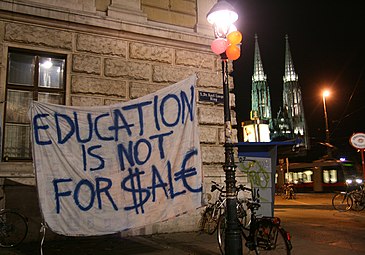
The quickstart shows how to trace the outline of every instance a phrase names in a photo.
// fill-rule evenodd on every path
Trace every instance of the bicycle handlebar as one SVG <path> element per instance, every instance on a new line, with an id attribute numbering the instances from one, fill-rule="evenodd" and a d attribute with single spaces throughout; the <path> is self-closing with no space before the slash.
<path id="1" fill-rule="evenodd" d="M 237 188 L 239 189 L 237 190 L 246 191 L 252 192 L 252 189 L 250 188 L 245 187 L 244 185 L 240 184 Z"/>
<path id="2" fill-rule="evenodd" d="M 255 199 L 260 197 L 259 193 L 259 189 L 254 189 L 248 188 L 241 184 L 240 185 L 236 187 L 236 193 L 238 193 L 240 191 L 247 191 L 251 192 L 253 200 L 257 200 Z M 220 191 L 222 193 L 226 193 L 225 189 L 224 191 L 224 186 L 220 186 L 219 184 L 214 181 L 212 181 L 211 192 L 214 192 L 216 190 Z"/>
<path id="3" fill-rule="evenodd" d="M 225 193 L 224 189 L 223 191 L 224 187 L 222 187 L 217 183 L 214 181 L 211 182 L 213 183 L 211 187 L 211 192 L 216 191 L 214 190 L 218 190 L 222 193 Z"/>
<path id="4" fill-rule="evenodd" d="M 257 188 L 250 188 L 243 186 L 245 185 L 240 184 L 240 185 L 236 187 L 236 195 L 241 191 L 247 191 L 251 192 L 251 194 L 252 198 L 245 201 L 249 210 L 256 211 L 261 206 L 259 197 L 260 199 L 259 189 Z M 213 191 L 218 190 L 220 191 L 220 195 L 221 197 L 222 193 L 228 193 L 224 190 L 224 186 L 220 186 L 219 184 L 214 181 L 212 181 L 211 192 L 215 192 Z"/>

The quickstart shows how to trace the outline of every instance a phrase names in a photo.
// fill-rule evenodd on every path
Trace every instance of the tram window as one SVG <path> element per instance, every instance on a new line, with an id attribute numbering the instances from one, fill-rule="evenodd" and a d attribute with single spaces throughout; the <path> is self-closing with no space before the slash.
<path id="1" fill-rule="evenodd" d="M 298 175 L 298 182 L 307 183 L 312 182 L 312 178 L 313 172 L 309 170 L 306 171 L 302 172 L 299 172 Z"/>
<path id="2" fill-rule="evenodd" d="M 303 172 L 302 179 L 304 183 L 308 183 L 312 182 L 312 178 L 313 172 L 314 171 L 308 170 Z"/>
<path id="3" fill-rule="evenodd" d="M 296 172 L 294 172 L 292 176 L 292 178 L 291 182 L 296 183 L 298 183 L 298 173 Z"/>
<path id="4" fill-rule="evenodd" d="M 291 179 L 293 179 L 289 177 L 292 177 L 292 173 L 285 173 L 285 181 L 286 183 L 291 182 Z"/>
<path id="5" fill-rule="evenodd" d="M 335 169 L 331 169 L 333 170 L 323 170 L 323 182 L 326 183 L 337 183 L 338 181 L 337 174 L 337 170 Z"/>
<path id="6" fill-rule="evenodd" d="M 313 171 L 309 170 L 304 170 L 306 171 L 294 172 L 290 172 L 288 176 L 288 173 L 285 173 L 285 177 L 288 182 L 293 183 L 311 183 L 312 181 L 312 179 Z"/>

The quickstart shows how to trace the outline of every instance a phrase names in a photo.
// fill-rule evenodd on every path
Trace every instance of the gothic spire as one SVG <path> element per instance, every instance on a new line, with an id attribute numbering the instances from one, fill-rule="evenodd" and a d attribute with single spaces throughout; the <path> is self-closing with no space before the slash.
<path id="1" fill-rule="evenodd" d="M 269 88 L 266 76 L 263 69 L 258 42 L 258 38 L 255 33 L 255 47 L 254 66 L 254 70 L 252 78 L 251 104 L 251 108 L 252 112 L 257 111 L 257 114 L 260 120 L 269 120 L 269 128 L 272 128 L 271 102 Z"/>
<path id="2" fill-rule="evenodd" d="M 255 46 L 254 65 L 254 72 L 252 77 L 252 81 L 266 81 L 266 76 L 263 69 L 263 65 L 261 60 L 260 51 L 258 43 L 258 37 L 256 33 L 255 36 Z"/>
<path id="3" fill-rule="evenodd" d="M 294 66 L 290 50 L 288 38 L 288 35 L 285 36 L 286 42 L 285 61 L 285 71 L 284 76 L 283 78 L 284 82 L 294 81 L 298 81 L 298 76 L 295 72 Z"/>

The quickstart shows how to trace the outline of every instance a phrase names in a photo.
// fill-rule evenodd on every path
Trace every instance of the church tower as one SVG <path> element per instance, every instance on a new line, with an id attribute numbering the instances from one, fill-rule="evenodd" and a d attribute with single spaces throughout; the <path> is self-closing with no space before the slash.
<path id="1" fill-rule="evenodd" d="M 271 104 L 269 88 L 266 75 L 264 72 L 262 63 L 260 53 L 258 42 L 258 37 L 259 36 L 255 35 L 255 42 L 254 65 L 254 70 L 252 78 L 251 104 L 251 110 L 257 112 L 257 116 L 259 119 L 269 121 L 269 127 L 271 130 L 273 126 L 272 121 Z"/>
<path id="2" fill-rule="evenodd" d="M 288 39 L 288 35 L 286 35 L 285 40 L 286 40 L 285 61 L 285 69 L 283 79 L 283 109 L 281 109 L 282 113 L 288 118 L 287 125 L 283 125 L 290 128 L 290 132 L 287 130 L 280 130 L 281 134 L 290 139 L 299 138 L 303 139 L 304 146 L 307 148 L 309 147 L 309 140 L 306 125 L 304 114 L 304 111 L 301 93 L 301 89 L 298 80 L 298 76 L 295 71 L 291 54 Z M 278 122 L 280 122 L 279 118 L 281 118 L 284 116 L 278 116 Z"/>

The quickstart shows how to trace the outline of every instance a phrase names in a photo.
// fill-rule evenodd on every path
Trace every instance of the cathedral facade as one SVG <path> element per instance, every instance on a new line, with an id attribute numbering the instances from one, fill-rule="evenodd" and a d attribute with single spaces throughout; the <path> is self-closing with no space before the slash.
<path id="1" fill-rule="evenodd" d="M 288 36 L 285 37 L 286 46 L 285 53 L 285 69 L 283 77 L 283 102 L 275 117 L 272 114 L 270 92 L 269 86 L 261 58 L 257 35 L 255 35 L 255 43 L 254 66 L 252 78 L 251 103 L 251 113 L 253 111 L 256 118 L 267 122 L 269 126 L 271 141 L 277 141 L 298 140 L 298 147 L 302 148 L 309 149 L 309 138 L 307 130 L 302 98 L 301 88 L 298 80 L 298 76 L 295 71 L 290 49 L 289 44 Z"/>

